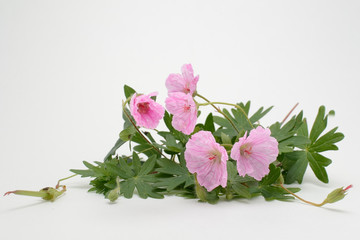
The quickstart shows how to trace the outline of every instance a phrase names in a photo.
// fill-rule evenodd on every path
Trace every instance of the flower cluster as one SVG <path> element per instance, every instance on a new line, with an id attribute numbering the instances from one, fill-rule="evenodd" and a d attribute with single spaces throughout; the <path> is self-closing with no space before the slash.
<path id="1" fill-rule="evenodd" d="M 185 158 L 188 170 L 192 173 L 196 173 L 197 181 L 209 191 L 219 186 L 226 187 L 227 183 L 227 166 L 226 162 L 229 158 L 226 149 L 217 142 L 211 132 L 205 131 L 200 131 L 191 135 L 191 139 L 186 143 Z M 259 126 L 251 130 L 248 136 L 240 137 L 231 150 L 231 158 L 237 162 L 237 169 L 240 176 L 247 175 L 259 180 L 269 173 L 269 165 L 276 160 L 278 153 L 278 143 L 275 138 L 271 137 L 270 129 Z M 196 95 L 199 76 L 194 77 L 193 69 L 191 64 L 186 64 L 181 67 L 182 74 L 170 74 L 166 80 L 166 86 L 168 90 L 168 96 L 165 102 L 167 110 L 173 115 L 172 126 L 177 130 L 187 135 L 193 134 L 197 122 L 197 109 L 198 107 L 193 99 Z M 160 120 L 164 114 L 164 110 L 160 105 L 150 98 L 153 94 L 139 96 L 135 93 L 131 99 L 130 105 L 131 113 L 135 120 L 138 126 L 152 129 L 156 128 Z"/>

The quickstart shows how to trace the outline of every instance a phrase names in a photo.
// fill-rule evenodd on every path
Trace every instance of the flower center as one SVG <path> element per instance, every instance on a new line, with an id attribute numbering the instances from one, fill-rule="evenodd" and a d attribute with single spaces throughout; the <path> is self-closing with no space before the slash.
<path id="1" fill-rule="evenodd" d="M 184 112 L 186 112 L 190 111 L 191 107 L 190 105 L 185 104 L 183 108 L 184 108 Z"/>
<path id="2" fill-rule="evenodd" d="M 218 162 L 222 161 L 221 160 L 221 153 L 217 152 L 212 152 L 214 153 L 210 153 L 208 157 L 209 160 L 215 163 Z"/>
<path id="3" fill-rule="evenodd" d="M 150 109 L 149 104 L 149 102 L 140 102 L 142 103 L 138 103 L 137 106 L 137 110 L 140 114 L 144 114 L 148 113 L 149 109 Z"/>
<path id="4" fill-rule="evenodd" d="M 250 154 L 251 156 L 252 150 L 252 146 L 248 144 L 243 144 L 245 145 L 241 145 L 240 150 L 240 152 L 241 156 L 248 157 Z"/>
<path id="5" fill-rule="evenodd" d="M 184 92 L 187 93 L 185 94 L 190 93 L 190 88 L 189 83 L 187 83 L 184 89 Z"/>

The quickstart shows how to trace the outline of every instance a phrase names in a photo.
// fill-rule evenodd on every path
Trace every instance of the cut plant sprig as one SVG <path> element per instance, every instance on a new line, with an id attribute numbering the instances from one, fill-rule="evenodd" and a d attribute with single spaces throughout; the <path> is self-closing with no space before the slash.
<path id="1" fill-rule="evenodd" d="M 326 204 L 333 203 L 334 203 L 343 199 L 346 195 L 348 190 L 354 186 L 351 185 L 344 187 L 338 188 L 334 190 L 330 193 L 328 194 L 327 198 L 324 199 L 323 202 L 319 203 L 315 203 L 304 199 L 292 192 L 288 189 L 282 184 L 278 184 L 280 187 L 293 196 L 301 201 L 311 205 L 313 206 L 320 207 Z"/>

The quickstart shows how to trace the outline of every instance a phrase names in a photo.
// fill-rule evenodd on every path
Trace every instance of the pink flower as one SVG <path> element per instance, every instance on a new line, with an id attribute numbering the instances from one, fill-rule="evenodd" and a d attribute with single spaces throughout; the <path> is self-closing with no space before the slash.
<path id="1" fill-rule="evenodd" d="M 138 126 L 147 128 L 151 129 L 155 129 L 159 123 L 159 121 L 163 118 L 165 111 L 165 110 L 160 104 L 155 102 L 151 97 L 157 95 L 157 93 L 153 93 L 146 95 L 138 95 L 135 93 L 132 97 L 130 101 L 130 111 L 136 122 Z"/>
<path id="2" fill-rule="evenodd" d="M 193 135 L 186 145 L 185 155 L 186 165 L 189 171 L 197 174 L 197 179 L 200 185 L 205 187 L 209 192 L 218 186 L 226 187 L 227 183 L 227 168 L 226 161 L 228 160 L 228 156 L 225 148 L 216 142 L 211 132 L 207 131 L 199 131 Z"/>
<path id="3" fill-rule="evenodd" d="M 170 74 L 167 79 L 166 82 L 166 86 L 168 90 L 168 93 L 179 92 L 184 92 L 182 93 L 188 94 L 188 93 L 192 95 L 196 92 L 196 86 L 199 79 L 199 76 L 194 77 L 192 65 L 190 64 L 184 64 L 181 69 L 182 73 L 183 74 Z"/>
<path id="4" fill-rule="evenodd" d="M 173 115 L 172 124 L 175 129 L 182 132 L 187 135 L 191 134 L 194 130 L 196 124 L 197 118 L 197 108 L 195 103 L 191 95 L 180 92 L 176 92 L 174 93 L 170 93 L 168 97 L 165 102 L 167 110 Z"/>
<path id="5" fill-rule="evenodd" d="M 259 181 L 266 175 L 269 173 L 269 164 L 275 161 L 278 155 L 278 143 L 275 138 L 270 136 L 271 133 L 269 129 L 265 129 L 259 126 L 255 129 L 251 130 L 248 137 L 245 136 L 239 139 L 239 141 L 235 143 L 231 151 L 231 158 L 237 161 L 237 169 L 240 176 L 245 176 L 246 174 L 254 178 Z"/>

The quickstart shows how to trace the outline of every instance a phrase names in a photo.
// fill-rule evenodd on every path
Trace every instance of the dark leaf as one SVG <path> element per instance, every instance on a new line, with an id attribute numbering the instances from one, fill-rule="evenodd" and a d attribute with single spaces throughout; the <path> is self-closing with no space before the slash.
<path id="1" fill-rule="evenodd" d="M 323 182 L 326 183 L 328 183 L 329 182 L 327 173 L 324 167 L 317 161 L 316 160 L 312 154 L 313 153 L 308 152 L 307 154 L 307 158 L 310 166 L 318 179 Z"/>
<path id="2" fill-rule="evenodd" d="M 126 85 L 124 85 L 124 94 L 126 98 L 127 99 L 133 95 L 136 91 L 132 88 Z"/>
<path id="3" fill-rule="evenodd" d="M 121 147 L 126 141 L 124 141 L 120 138 L 119 138 L 113 147 L 108 153 L 105 157 L 104 160 L 106 160 L 110 158 L 111 156 L 115 155 L 117 149 Z"/>

